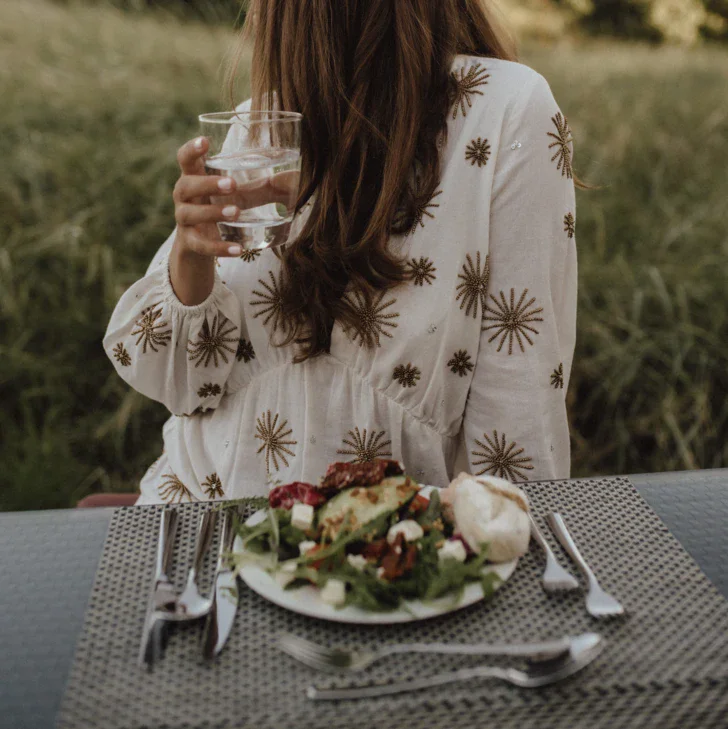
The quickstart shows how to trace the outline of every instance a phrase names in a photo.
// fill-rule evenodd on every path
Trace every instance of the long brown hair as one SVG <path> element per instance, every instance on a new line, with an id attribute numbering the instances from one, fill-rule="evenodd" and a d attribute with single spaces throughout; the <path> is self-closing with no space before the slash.
<path id="1" fill-rule="evenodd" d="M 440 179 L 439 145 L 445 141 L 448 115 L 457 93 L 450 68 L 456 54 L 517 60 L 515 40 L 485 0 L 252 0 L 242 29 L 241 48 L 253 39 L 251 77 L 252 108 L 263 108 L 269 92 L 276 92 L 279 109 L 303 113 L 301 185 L 297 211 L 313 197 L 310 214 L 297 238 L 282 251 L 281 320 L 286 322 L 286 337 L 278 344 L 298 344 L 297 362 L 329 350 L 333 323 L 338 320 L 346 329 L 357 327 L 357 316 L 345 291 L 350 287 L 367 299 L 405 279 L 404 263 L 387 250 L 389 235 L 405 233 L 415 223 L 417 210 L 432 198 Z"/>

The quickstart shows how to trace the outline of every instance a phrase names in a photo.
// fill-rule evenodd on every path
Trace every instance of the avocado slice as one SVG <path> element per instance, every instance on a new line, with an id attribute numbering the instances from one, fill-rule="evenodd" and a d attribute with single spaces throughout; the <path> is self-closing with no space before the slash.
<path id="1" fill-rule="evenodd" d="M 419 485 L 404 474 L 383 479 L 378 485 L 346 489 L 338 494 L 321 507 L 318 517 L 318 525 L 323 528 L 322 539 L 335 540 L 344 530 L 351 532 L 388 513 L 392 513 L 409 502 L 419 490 Z"/>

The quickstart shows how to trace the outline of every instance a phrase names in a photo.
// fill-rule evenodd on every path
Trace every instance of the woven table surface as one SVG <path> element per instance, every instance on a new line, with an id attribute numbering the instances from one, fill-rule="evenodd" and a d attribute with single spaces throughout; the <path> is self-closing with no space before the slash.
<path id="1" fill-rule="evenodd" d="M 336 624 L 297 615 L 271 604 L 241 585 L 239 612 L 227 646 L 215 662 L 204 665 L 199 657 L 199 626 L 179 626 L 172 630 L 164 659 L 149 673 L 137 667 L 136 659 L 154 566 L 160 507 L 130 507 L 117 510 L 111 522 L 58 722 L 59 728 L 254 727 L 258 729 L 398 727 L 457 728 L 492 723 L 500 728 L 559 727 L 725 727 L 728 713 L 728 605 L 625 477 L 524 484 L 535 516 L 563 564 L 573 567 L 539 516 L 558 510 L 605 589 L 617 596 L 627 609 L 627 616 L 598 621 L 586 615 L 581 591 L 560 595 L 545 594 L 539 581 L 545 559 L 534 543 L 512 577 L 490 600 L 436 619 L 395 626 L 355 626 Z M 501 682 L 477 680 L 393 697 L 343 702 L 310 702 L 304 692 L 313 679 L 322 686 L 397 680 L 494 660 L 451 656 L 394 656 L 353 677 L 318 675 L 277 650 L 274 640 L 284 630 L 330 645 L 373 646 L 386 642 L 481 642 L 528 641 L 595 630 L 605 636 L 608 646 L 590 667 L 563 683 L 535 691 L 516 688 Z M 198 516 L 209 504 L 179 505 L 180 518 L 175 553 L 175 581 L 180 585 L 190 562 Z M 202 589 L 210 586 L 215 543 L 203 569 Z"/>

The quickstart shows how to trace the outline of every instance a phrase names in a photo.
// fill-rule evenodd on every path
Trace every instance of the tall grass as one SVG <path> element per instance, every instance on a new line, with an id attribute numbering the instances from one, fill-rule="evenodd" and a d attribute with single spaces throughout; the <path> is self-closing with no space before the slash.
<path id="1" fill-rule="evenodd" d="M 130 15 L 110 8 L 77 6 L 65 8 L 35 0 L 0 3 L 0 160 L 0 464 L 0 508 L 66 507 L 89 491 L 132 489 L 146 466 L 160 450 L 164 408 L 130 391 L 111 370 L 99 342 L 116 299 L 144 270 L 152 254 L 173 227 L 170 191 L 177 175 L 175 157 L 178 144 L 197 133 L 196 115 L 201 111 L 222 108 L 222 62 L 231 45 L 232 35 L 223 29 L 176 21 L 161 15 Z"/>
<path id="2" fill-rule="evenodd" d="M 159 454 L 165 409 L 130 390 L 115 374 L 99 343 L 112 309 L 122 292 L 144 272 L 153 253 L 173 226 L 171 191 L 176 175 L 175 152 L 180 143 L 195 134 L 197 113 L 222 107 L 221 64 L 233 41 L 229 31 L 155 15 L 125 14 L 112 8 L 52 5 L 38 0 L 11 0 L 0 5 L 0 299 L 0 509 L 67 507 L 87 493 L 100 490 L 133 490 L 147 465 Z M 573 420 L 575 475 L 718 466 L 728 464 L 728 309 L 724 265 L 728 248 L 728 112 L 721 102 L 728 92 L 726 52 L 709 48 L 691 52 L 626 45 L 529 47 L 523 59 L 546 75 L 575 132 L 577 172 L 606 189 L 579 194 L 577 205 L 580 281 L 578 344 L 569 401 Z M 248 80 L 241 75 L 239 97 L 243 99 Z"/>
<path id="3" fill-rule="evenodd" d="M 574 440 L 574 473 L 579 474 L 616 473 L 719 467 L 728 465 L 728 294 L 726 273 L 728 258 L 728 85 L 728 55 L 720 45 L 692 51 L 591 41 L 588 46 L 568 43 L 547 51 L 531 48 L 526 61 L 546 75 L 575 132 L 577 169 L 587 180 L 608 186 L 602 190 L 577 193 L 577 232 L 580 271 L 577 351 L 569 399 Z"/>

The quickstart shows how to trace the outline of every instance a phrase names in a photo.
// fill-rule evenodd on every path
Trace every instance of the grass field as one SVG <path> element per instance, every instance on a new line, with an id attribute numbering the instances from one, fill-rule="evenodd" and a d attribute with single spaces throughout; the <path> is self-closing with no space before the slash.
<path id="1" fill-rule="evenodd" d="M 227 30 L 155 16 L 123 14 L 108 8 L 57 7 L 38 0 L 9 0 L 0 6 L 0 257 L 0 509 L 65 507 L 91 491 L 133 490 L 147 465 L 159 454 L 165 409 L 128 389 L 113 371 L 100 345 L 110 312 L 121 293 L 143 273 L 150 258 L 173 225 L 170 191 L 176 177 L 175 152 L 180 143 L 196 133 L 196 113 L 222 107 L 221 65 L 233 39 Z M 522 60 L 546 75 L 575 133 L 577 174 L 605 189 L 578 193 L 577 207 L 580 278 L 578 343 L 569 399 L 574 440 L 573 475 L 728 466 L 728 296 L 724 273 L 728 248 L 728 107 L 728 53 L 719 47 L 687 51 L 590 42 L 525 48 Z M 247 80 L 241 76 L 239 98 L 243 98 Z"/>

